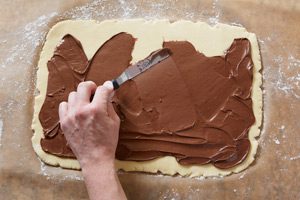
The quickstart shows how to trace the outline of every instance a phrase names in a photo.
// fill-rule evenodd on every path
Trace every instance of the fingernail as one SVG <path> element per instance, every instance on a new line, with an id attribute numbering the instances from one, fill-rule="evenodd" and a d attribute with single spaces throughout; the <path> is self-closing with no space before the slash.
<path id="1" fill-rule="evenodd" d="M 108 81 L 104 82 L 103 86 L 104 86 L 109 89 L 113 89 L 113 85 L 111 81 Z"/>

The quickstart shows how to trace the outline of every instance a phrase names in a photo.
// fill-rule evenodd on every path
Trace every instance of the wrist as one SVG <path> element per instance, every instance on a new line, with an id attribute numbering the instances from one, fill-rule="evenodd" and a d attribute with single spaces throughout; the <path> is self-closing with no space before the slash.
<path id="1" fill-rule="evenodd" d="M 86 176 L 90 174 L 100 173 L 103 174 L 111 174 L 111 172 L 115 172 L 115 169 L 114 158 L 107 158 L 105 159 L 101 159 L 92 161 L 84 162 L 80 163 L 83 175 Z"/>
<path id="2" fill-rule="evenodd" d="M 86 153 L 83 155 L 76 156 L 80 164 L 81 168 L 96 166 L 109 165 L 114 165 L 115 157 L 115 152 L 107 150 L 108 149 L 98 148 L 97 149 L 89 150 L 89 152 L 88 154 Z"/>
<path id="3" fill-rule="evenodd" d="M 114 164 L 108 163 L 102 163 L 98 164 L 96 163 L 94 164 L 87 165 L 82 168 L 82 172 L 84 179 L 86 183 L 92 183 L 97 182 L 100 180 L 106 180 L 106 181 L 115 179 L 116 175 L 117 177 L 115 169 Z"/>

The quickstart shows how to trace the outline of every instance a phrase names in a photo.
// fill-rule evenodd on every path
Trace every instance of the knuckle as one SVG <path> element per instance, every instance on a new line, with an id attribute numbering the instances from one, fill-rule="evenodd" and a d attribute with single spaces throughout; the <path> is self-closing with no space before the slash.
<path id="1" fill-rule="evenodd" d="M 91 114 L 95 114 L 99 112 L 99 108 L 97 106 L 93 105 L 91 105 L 89 109 L 89 110 Z"/>
<path id="2" fill-rule="evenodd" d="M 66 130 L 67 126 L 69 123 L 68 118 L 64 118 L 66 119 L 60 120 L 60 125 L 62 130 Z"/>
<path id="3" fill-rule="evenodd" d="M 102 116 L 106 114 L 107 113 L 103 110 L 105 109 L 100 108 L 102 107 L 98 105 L 92 105 L 89 110 L 90 110 L 91 117 L 92 116 L 104 117 Z"/>
<path id="4" fill-rule="evenodd" d="M 85 118 L 86 118 L 87 114 L 87 112 L 83 109 L 79 109 L 75 112 L 75 116 L 74 114 L 75 119 L 78 119 L 76 120 L 80 119 L 79 120 Z"/>

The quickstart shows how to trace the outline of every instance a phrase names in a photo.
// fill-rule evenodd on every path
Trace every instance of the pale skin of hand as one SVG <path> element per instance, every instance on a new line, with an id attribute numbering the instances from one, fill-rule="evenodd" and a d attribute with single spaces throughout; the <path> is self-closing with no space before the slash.
<path id="1" fill-rule="evenodd" d="M 120 120 L 114 110 L 110 99 L 113 95 L 113 87 L 110 81 L 105 82 L 102 86 L 97 87 L 95 83 L 88 81 L 79 84 L 76 92 L 69 93 L 68 102 L 61 102 L 59 108 L 59 115 L 61 127 L 68 143 L 80 164 L 89 196 L 91 200 L 106 199 L 127 199 L 118 178 L 114 167 L 115 153 L 118 139 Z M 93 93 L 94 96 L 91 102 L 90 100 Z"/>

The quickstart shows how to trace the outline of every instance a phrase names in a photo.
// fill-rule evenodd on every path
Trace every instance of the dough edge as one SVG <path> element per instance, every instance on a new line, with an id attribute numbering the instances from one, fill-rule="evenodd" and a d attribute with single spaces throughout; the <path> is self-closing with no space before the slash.
<path id="1" fill-rule="evenodd" d="M 39 120 L 38 116 L 46 95 L 48 71 L 47 68 L 47 62 L 51 57 L 57 45 L 65 34 L 70 33 L 81 42 L 88 59 L 90 59 L 99 47 L 108 39 L 112 36 L 120 32 L 127 32 L 138 38 L 132 53 L 133 63 L 145 57 L 155 50 L 161 47 L 163 41 L 178 40 L 185 40 L 191 42 L 199 52 L 203 53 L 207 56 L 223 55 L 225 50 L 230 46 L 234 38 L 244 37 L 249 39 L 251 46 L 252 59 L 254 64 L 253 73 L 252 98 L 253 102 L 253 109 L 256 121 L 249 130 L 249 139 L 251 143 L 251 149 L 246 159 L 240 164 L 232 168 L 224 170 L 216 168 L 211 164 L 203 165 L 183 166 L 178 163 L 174 157 L 168 156 L 145 162 L 123 161 L 115 160 L 116 170 L 121 169 L 125 171 L 134 171 L 154 173 L 161 173 L 167 175 L 174 175 L 178 174 L 182 176 L 194 177 L 201 176 L 224 176 L 233 173 L 237 173 L 247 168 L 254 160 L 258 145 L 256 138 L 260 135 L 260 129 L 262 121 L 262 77 L 260 72 L 261 68 L 261 63 L 258 42 L 255 34 L 247 32 L 245 28 L 219 23 L 213 26 L 211 26 L 204 22 L 194 22 L 183 20 L 177 21 L 172 23 L 168 20 L 155 20 L 149 21 L 142 19 L 133 19 L 121 20 L 116 19 L 99 22 L 92 20 L 68 20 L 59 22 L 51 28 L 47 35 L 45 43 L 42 50 L 38 64 L 36 87 L 38 93 L 35 97 L 32 125 L 33 132 L 32 143 L 34 150 L 42 161 L 50 165 L 73 169 L 81 169 L 77 160 L 68 158 L 61 158 L 47 153 L 43 151 L 40 144 L 40 140 L 43 136 L 43 130 Z"/>

